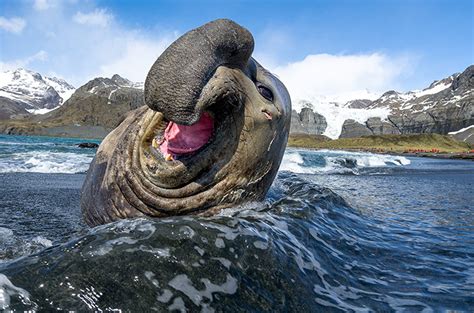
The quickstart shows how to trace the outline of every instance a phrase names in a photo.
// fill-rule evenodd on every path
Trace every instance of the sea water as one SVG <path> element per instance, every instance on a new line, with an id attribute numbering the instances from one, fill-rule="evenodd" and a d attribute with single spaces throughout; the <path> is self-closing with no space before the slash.
<path id="1" fill-rule="evenodd" d="M 82 140 L 39 137 L 0 136 L 0 310 L 105 310 L 148 311 L 152 310 L 189 311 L 425 311 L 473 311 L 474 304 L 474 161 L 445 160 L 337 151 L 287 149 L 278 175 L 265 200 L 231 208 L 214 217 L 183 217 L 125 220 L 89 229 L 82 221 L 79 207 L 80 189 L 95 150 L 76 147 Z"/>

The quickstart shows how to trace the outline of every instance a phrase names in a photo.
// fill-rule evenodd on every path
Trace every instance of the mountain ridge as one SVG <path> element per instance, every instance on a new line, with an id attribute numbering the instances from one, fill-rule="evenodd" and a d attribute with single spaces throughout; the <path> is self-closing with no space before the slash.
<path id="1" fill-rule="evenodd" d="M 19 114 L 26 116 L 30 114 L 45 113 L 63 104 L 71 96 L 75 89 L 74 87 L 61 78 L 44 76 L 36 72 L 21 68 L 14 70 L 8 70 L 0 73 L 0 118 L 4 119 L 14 117 Z M 14 112 L 16 113 L 12 116 L 7 112 Z"/>
<path id="2" fill-rule="evenodd" d="M 45 114 L 37 115 L 31 115 L 24 117 L 0 122 L 0 132 L 8 134 L 19 134 L 24 135 L 29 134 L 55 136 L 83 137 L 98 138 L 104 137 L 123 120 L 126 113 L 143 105 L 143 91 L 141 83 L 134 83 L 116 74 L 110 78 L 98 77 L 91 80 L 75 90 L 71 96 L 64 104 Z"/>
<path id="3" fill-rule="evenodd" d="M 474 122 L 474 64 L 462 71 L 442 79 L 433 81 L 429 86 L 423 89 L 403 93 L 392 90 L 386 92 L 376 99 L 355 99 L 342 104 L 336 104 L 332 107 L 319 106 L 309 101 L 302 100 L 297 104 L 302 108 L 300 112 L 292 110 L 290 134 L 324 135 L 330 138 L 350 138 L 370 135 L 431 133 L 450 134 L 460 140 L 474 141 L 474 128 L 469 128 Z M 14 118 L 0 124 L 0 131 L 14 134 L 42 132 L 48 133 L 47 128 L 70 128 L 65 134 L 74 135 L 74 129 L 89 127 L 97 127 L 101 129 L 99 136 L 103 136 L 117 125 L 128 111 L 143 105 L 143 84 L 132 82 L 116 74 L 109 78 L 99 77 L 92 79 L 82 86 L 76 89 L 74 93 L 64 104 L 53 111 L 43 115 Z M 14 110 L 9 108 L 11 115 L 22 115 L 16 111 L 26 110 L 25 105 Z"/>
<path id="4" fill-rule="evenodd" d="M 321 132 L 311 132 L 308 127 L 306 132 L 299 132 L 304 134 L 325 135 L 333 139 L 340 138 L 350 138 L 371 135 L 428 133 L 449 134 L 474 124 L 474 65 L 470 65 L 463 72 L 450 75 L 449 77 L 434 81 L 431 85 L 420 91 L 413 91 L 402 93 L 391 90 L 384 93 L 377 100 L 361 99 L 355 99 L 336 107 L 339 111 L 327 113 L 326 108 L 319 108 L 311 103 L 310 105 L 314 112 L 322 116 L 329 126 Z M 338 129 L 334 130 L 334 122 L 339 122 Z M 473 135 L 464 139 L 474 140 Z M 456 136 L 462 140 L 462 135 Z"/>

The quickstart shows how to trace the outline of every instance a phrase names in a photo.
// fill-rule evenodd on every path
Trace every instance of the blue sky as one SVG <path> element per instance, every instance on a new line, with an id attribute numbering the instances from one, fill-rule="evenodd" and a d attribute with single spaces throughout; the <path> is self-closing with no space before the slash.
<path id="1" fill-rule="evenodd" d="M 353 94 L 365 89 L 378 93 L 391 89 L 403 91 L 424 88 L 433 81 L 463 70 L 474 62 L 474 23 L 473 0 L 421 1 L 417 0 L 383 1 L 202 1 L 147 1 L 9 0 L 1 0 L 0 5 L 0 65 L 3 70 L 22 66 L 44 74 L 60 76 L 78 86 L 97 76 L 107 76 L 118 73 L 133 80 L 143 80 L 149 67 L 166 46 L 184 32 L 213 19 L 224 17 L 232 19 L 249 29 L 254 35 L 256 42 L 255 57 L 282 78 L 298 96 Z"/>

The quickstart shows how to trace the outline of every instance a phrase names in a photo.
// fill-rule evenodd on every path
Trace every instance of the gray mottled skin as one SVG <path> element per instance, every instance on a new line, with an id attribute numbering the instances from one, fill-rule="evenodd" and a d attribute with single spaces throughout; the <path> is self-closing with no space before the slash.
<path id="1" fill-rule="evenodd" d="M 173 215 L 196 214 L 212 215 L 226 207 L 243 202 L 263 199 L 277 172 L 286 146 L 290 124 L 291 102 L 288 92 L 282 83 L 250 57 L 253 50 L 253 38 L 247 30 L 229 20 L 217 20 L 204 25 L 185 34 L 170 46 L 157 60 L 148 74 L 145 85 L 145 106 L 129 113 L 128 117 L 103 140 L 91 165 L 82 190 L 81 205 L 86 222 L 90 225 L 107 223 L 118 219 L 142 216 L 164 217 Z M 205 110 L 214 117 L 215 129 L 213 139 L 195 154 L 171 161 L 166 161 L 153 143 L 153 139 L 161 136 L 169 120 L 182 124 L 193 124 Z M 273 92 L 273 101 L 266 100 L 258 91 L 256 84 L 262 84 Z"/>

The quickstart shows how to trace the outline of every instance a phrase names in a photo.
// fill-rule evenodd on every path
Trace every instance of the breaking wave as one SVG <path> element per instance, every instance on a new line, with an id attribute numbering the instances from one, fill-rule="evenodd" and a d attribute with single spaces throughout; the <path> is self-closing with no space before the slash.
<path id="1" fill-rule="evenodd" d="M 95 154 L 96 149 L 82 149 L 77 147 L 78 143 L 84 141 L 79 139 L 32 137 L 11 136 L 11 137 L 0 136 L 0 173 L 26 172 L 41 173 L 65 173 L 70 174 L 86 172 Z M 353 174 L 357 175 L 365 173 L 369 169 L 380 169 L 410 165 L 410 160 L 402 156 L 384 155 L 361 152 L 355 152 L 320 150 L 316 152 L 307 150 L 287 149 L 283 158 L 280 170 L 303 174 Z M 379 171 L 380 175 L 386 172 Z"/>
<path id="2" fill-rule="evenodd" d="M 72 153 L 70 152 L 63 153 L 57 152 L 52 152 L 33 151 L 29 152 L 12 154 L 7 158 L 0 159 L 0 173 L 21 172 L 48 173 L 68 173 L 72 174 L 77 173 L 86 172 L 93 157 L 89 155 Z"/>
<path id="3" fill-rule="evenodd" d="M 9 173 L 18 172 L 25 173 L 29 172 L 34 173 L 65 173 L 70 174 L 86 172 L 93 158 L 95 153 L 95 149 L 81 149 L 77 145 L 84 140 L 78 139 L 38 137 L 12 136 L 4 136 L 0 135 L 0 173 Z"/>
<path id="4" fill-rule="evenodd" d="M 288 149 L 284 156 L 280 167 L 280 171 L 286 171 L 303 174 L 353 174 L 358 175 L 363 173 L 364 169 L 377 168 L 408 166 L 411 162 L 408 158 L 401 156 L 375 154 L 364 152 L 358 152 L 336 151 L 328 150 L 308 151 Z"/>

